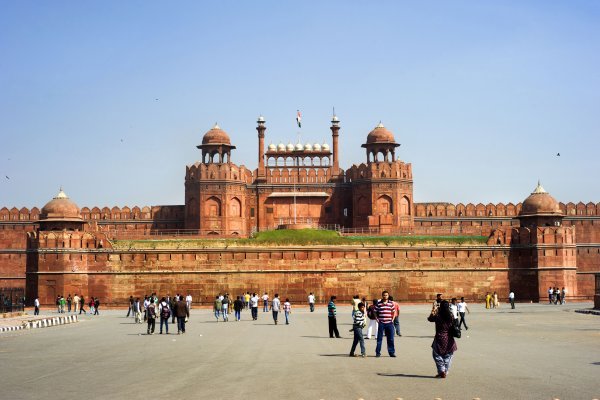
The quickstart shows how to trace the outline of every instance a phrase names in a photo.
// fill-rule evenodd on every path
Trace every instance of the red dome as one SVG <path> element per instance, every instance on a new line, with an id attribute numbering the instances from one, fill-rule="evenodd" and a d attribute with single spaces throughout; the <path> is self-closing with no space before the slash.
<path id="1" fill-rule="evenodd" d="M 395 139 L 393 134 L 380 123 L 379 123 L 376 128 L 369 133 L 367 137 L 367 144 L 386 143 L 395 143 Z"/>
<path id="2" fill-rule="evenodd" d="M 542 186 L 538 182 L 538 185 L 533 193 L 524 200 L 520 215 L 562 215 L 563 213 L 558 203 L 550 194 L 546 192 Z"/>
<path id="3" fill-rule="evenodd" d="M 202 145 L 220 145 L 224 144 L 227 145 L 231 145 L 230 136 L 215 123 L 215 126 L 206 133 L 203 137 L 202 141 Z"/>
<path id="4" fill-rule="evenodd" d="M 69 198 L 61 189 L 57 195 L 42 208 L 39 218 L 41 220 L 49 221 L 53 220 L 58 221 L 81 221 L 82 219 L 79 207 L 73 202 Z"/>

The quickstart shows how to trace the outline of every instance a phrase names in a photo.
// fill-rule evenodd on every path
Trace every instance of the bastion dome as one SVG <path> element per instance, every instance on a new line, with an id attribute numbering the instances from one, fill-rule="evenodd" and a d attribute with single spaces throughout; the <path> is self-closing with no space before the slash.
<path id="1" fill-rule="evenodd" d="M 547 192 L 544 189 L 539 182 L 536 188 L 523 202 L 520 215 L 562 215 L 563 213 L 557 201 Z"/>
<path id="2" fill-rule="evenodd" d="M 384 127 L 381 122 L 367 135 L 367 144 L 386 143 L 395 143 L 395 139 L 393 134 L 388 129 Z"/>
<path id="3" fill-rule="evenodd" d="M 223 144 L 227 145 L 231 145 L 231 141 L 229 135 L 216 124 L 209 131 L 204 134 L 202 141 L 202 145 L 219 145 Z"/>
<path id="4" fill-rule="evenodd" d="M 82 221 L 79 207 L 72 201 L 68 197 L 61 188 L 58 194 L 42 208 L 39 219 L 43 221 Z"/>

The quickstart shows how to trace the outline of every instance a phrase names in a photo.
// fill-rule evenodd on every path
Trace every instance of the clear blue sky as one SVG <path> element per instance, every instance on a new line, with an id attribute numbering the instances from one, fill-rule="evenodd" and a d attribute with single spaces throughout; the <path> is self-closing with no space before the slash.
<path id="1" fill-rule="evenodd" d="M 535 187 L 537 180 L 559 201 L 600 201 L 600 1 L 447 1 L 432 2 L 370 1 L 251 1 L 186 2 L 144 1 L 52 2 L 2 1 L 0 21 L 0 207 L 41 207 L 56 194 L 60 185 L 79 206 L 118 206 L 183 204 L 185 166 L 201 159 L 196 145 L 216 121 L 229 133 L 235 146 L 232 161 L 254 169 L 257 165 L 256 117 L 262 113 L 267 121 L 267 142 L 296 141 L 295 109 L 303 112 L 302 141 L 331 143 L 329 124 L 333 105 L 341 121 L 341 165 L 346 168 L 366 160 L 361 144 L 380 120 L 397 136 L 400 159 L 413 164 L 415 201 L 484 202 L 521 202 Z"/>

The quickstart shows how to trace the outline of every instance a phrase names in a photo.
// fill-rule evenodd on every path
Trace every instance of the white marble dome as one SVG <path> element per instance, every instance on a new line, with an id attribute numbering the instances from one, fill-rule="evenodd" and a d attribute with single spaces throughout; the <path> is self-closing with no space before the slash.
<path id="1" fill-rule="evenodd" d="M 280 151 L 285 151 L 286 147 L 282 142 L 280 142 L 277 147 L 277 150 Z"/>
<path id="2" fill-rule="evenodd" d="M 312 145 L 311 143 L 306 143 L 304 147 L 304 150 L 307 151 L 311 151 L 313 150 Z"/>
<path id="3" fill-rule="evenodd" d="M 294 146 L 291 142 L 286 146 L 286 150 L 289 152 L 295 151 L 294 150 Z"/>
<path id="4" fill-rule="evenodd" d="M 276 148 L 275 144 L 272 143 L 268 145 L 268 151 L 276 151 Z"/>
<path id="5" fill-rule="evenodd" d="M 330 148 L 328 144 L 327 143 L 323 143 L 322 147 L 322 151 L 326 152 L 330 151 Z"/>
<path id="6" fill-rule="evenodd" d="M 321 151 L 321 145 L 319 143 L 315 143 L 313 146 L 313 150 L 316 151 Z"/>
<path id="7" fill-rule="evenodd" d="M 303 145 L 301 143 L 297 143 L 295 146 L 295 151 L 302 151 L 303 149 Z"/>

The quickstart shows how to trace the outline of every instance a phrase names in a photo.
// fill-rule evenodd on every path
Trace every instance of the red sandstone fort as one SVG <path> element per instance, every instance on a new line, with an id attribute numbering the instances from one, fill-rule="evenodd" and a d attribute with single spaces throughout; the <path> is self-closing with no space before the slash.
<path id="1" fill-rule="evenodd" d="M 77 294 L 100 297 L 104 304 L 125 304 L 129 295 L 191 293 L 195 300 L 206 301 L 219 291 L 239 294 L 248 291 L 277 291 L 301 303 L 311 291 L 322 300 L 335 293 L 342 300 L 357 293 L 372 298 L 385 287 L 399 300 L 418 301 L 433 298 L 437 292 L 479 300 L 489 291 L 497 291 L 503 298 L 513 289 L 519 300 L 545 300 L 548 287 L 567 287 L 569 297 L 590 298 L 594 295 L 594 273 L 600 272 L 600 203 L 559 203 L 539 185 L 521 204 L 478 204 L 414 203 L 412 167 L 396 157 L 397 143 L 392 133 L 380 123 L 365 138 L 366 162 L 342 170 L 339 165 L 339 119 L 333 116 L 331 123 L 332 144 L 265 144 L 266 120 L 258 118 L 258 168 L 252 171 L 231 161 L 233 146 L 229 135 L 216 125 L 205 134 L 199 146 L 201 160 L 185 168 L 185 205 L 141 207 L 80 208 L 62 191 L 41 209 L 0 208 L 0 287 L 24 287 L 29 304 L 38 295 L 42 304 L 53 304 L 57 295 Z M 487 236 L 487 243 L 469 244 L 458 242 L 420 244 L 264 246 L 222 241 L 194 246 L 181 238 L 236 238 L 287 225 L 325 227 L 338 230 L 341 234 L 477 236 Z M 151 246 L 135 245 L 146 240 Z"/>

